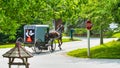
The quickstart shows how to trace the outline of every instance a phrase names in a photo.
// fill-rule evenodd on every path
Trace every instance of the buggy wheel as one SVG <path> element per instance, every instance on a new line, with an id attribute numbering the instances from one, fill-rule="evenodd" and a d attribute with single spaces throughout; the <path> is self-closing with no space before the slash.
<path id="1" fill-rule="evenodd" d="M 17 38 L 16 43 L 19 42 L 20 44 L 20 45 L 24 46 L 24 41 L 22 37 L 18 37 L 20 38 Z"/>
<path id="2" fill-rule="evenodd" d="M 51 52 L 55 51 L 56 47 L 56 41 L 53 39 L 49 40 L 49 41 L 48 45 L 49 43 L 48 50 Z"/>
<path id="3" fill-rule="evenodd" d="M 41 45 L 42 42 L 39 38 L 35 43 L 33 47 L 33 51 L 36 53 L 38 53 L 42 52 L 42 46 L 41 48 L 42 44 Z"/>

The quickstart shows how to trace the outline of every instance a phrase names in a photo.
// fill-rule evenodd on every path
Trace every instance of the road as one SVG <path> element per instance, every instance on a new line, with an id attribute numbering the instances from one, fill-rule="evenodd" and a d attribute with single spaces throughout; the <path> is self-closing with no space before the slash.
<path id="1" fill-rule="evenodd" d="M 87 59 L 80 58 L 76 58 L 70 57 L 66 55 L 66 52 L 76 49 L 81 48 L 87 48 L 87 38 L 82 38 L 81 37 L 82 41 L 78 41 L 63 43 L 62 48 L 64 48 L 60 51 L 57 47 L 56 50 L 56 51 L 52 53 L 48 52 L 50 51 L 45 51 L 40 54 L 34 54 L 33 53 L 34 57 L 29 59 L 30 67 L 31 68 L 120 68 L 120 59 L 91 59 L 87 58 Z M 9 48 L 5 49 L 0 49 L 0 68 L 8 68 L 8 60 L 7 58 L 3 58 L 2 56 L 5 52 L 9 50 Z M 99 39 L 97 38 L 91 38 L 91 47 L 95 46 L 99 44 Z M 104 42 L 112 41 L 110 40 L 116 40 L 113 38 L 106 38 L 105 37 Z M 12 68 L 26 68 L 23 66 L 12 66 Z M 33 51 L 30 48 L 26 47 L 27 50 L 31 52 Z"/>

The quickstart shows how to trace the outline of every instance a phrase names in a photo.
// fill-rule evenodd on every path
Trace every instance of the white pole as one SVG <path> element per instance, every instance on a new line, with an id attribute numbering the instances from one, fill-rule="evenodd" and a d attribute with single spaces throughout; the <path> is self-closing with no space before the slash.
<path id="1" fill-rule="evenodd" d="M 87 30 L 87 34 L 88 40 L 88 57 L 90 57 L 90 30 Z"/>

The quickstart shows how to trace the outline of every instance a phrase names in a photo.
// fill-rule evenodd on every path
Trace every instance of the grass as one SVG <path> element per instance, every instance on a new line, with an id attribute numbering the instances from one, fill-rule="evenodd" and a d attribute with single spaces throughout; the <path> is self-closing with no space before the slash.
<path id="1" fill-rule="evenodd" d="M 65 42 L 76 41 L 80 41 L 80 39 L 78 38 L 73 38 L 73 40 L 72 40 L 69 38 L 63 38 L 62 41 Z"/>
<path id="2" fill-rule="evenodd" d="M 15 46 L 15 44 L 6 44 L 4 45 L 0 45 L 0 49 L 3 48 L 11 48 Z"/>
<path id="3" fill-rule="evenodd" d="M 120 41 L 112 41 L 107 43 L 106 43 L 102 45 L 96 46 L 91 48 L 90 52 L 90 54 L 91 52 L 90 57 L 87 56 L 87 48 L 79 49 L 68 52 L 67 55 L 80 58 L 102 58 L 113 59 L 120 59 Z"/>
<path id="4" fill-rule="evenodd" d="M 0 49 L 3 48 L 11 48 L 15 46 L 15 44 L 6 44 L 4 45 L 0 45 Z M 63 42 L 67 42 L 74 41 L 80 41 L 80 39 L 76 38 L 73 39 L 75 40 L 71 40 L 70 38 L 63 38 L 63 40 L 62 38 Z"/>
<path id="5" fill-rule="evenodd" d="M 113 35 L 113 37 L 120 38 L 120 33 L 117 33 Z"/>

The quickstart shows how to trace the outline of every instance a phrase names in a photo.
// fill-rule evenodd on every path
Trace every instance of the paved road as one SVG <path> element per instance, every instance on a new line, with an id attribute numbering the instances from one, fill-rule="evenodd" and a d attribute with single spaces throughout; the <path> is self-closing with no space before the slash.
<path id="1" fill-rule="evenodd" d="M 86 48 L 87 46 L 87 40 L 86 38 L 82 38 L 81 37 L 82 41 L 77 41 L 73 42 L 63 43 L 63 47 L 62 45 L 63 50 L 61 51 L 57 48 L 55 52 L 51 53 L 47 51 L 44 52 L 40 54 L 34 54 L 34 57 L 29 59 L 30 64 L 30 68 L 120 68 L 120 59 L 87 59 L 68 57 L 66 54 L 66 52 L 79 48 Z M 3 54 L 10 49 L 0 49 L 0 68 L 8 68 L 8 60 L 7 58 L 3 58 L 2 55 Z M 99 44 L 99 39 L 97 38 L 92 38 L 91 41 L 91 47 L 92 47 Z M 12 66 L 12 68 L 26 68 L 23 66 Z M 109 39 L 105 38 L 107 39 L 104 39 L 104 42 L 107 42 L 113 40 L 113 38 Z M 29 48 L 26 49 L 32 52 L 33 51 Z"/>

